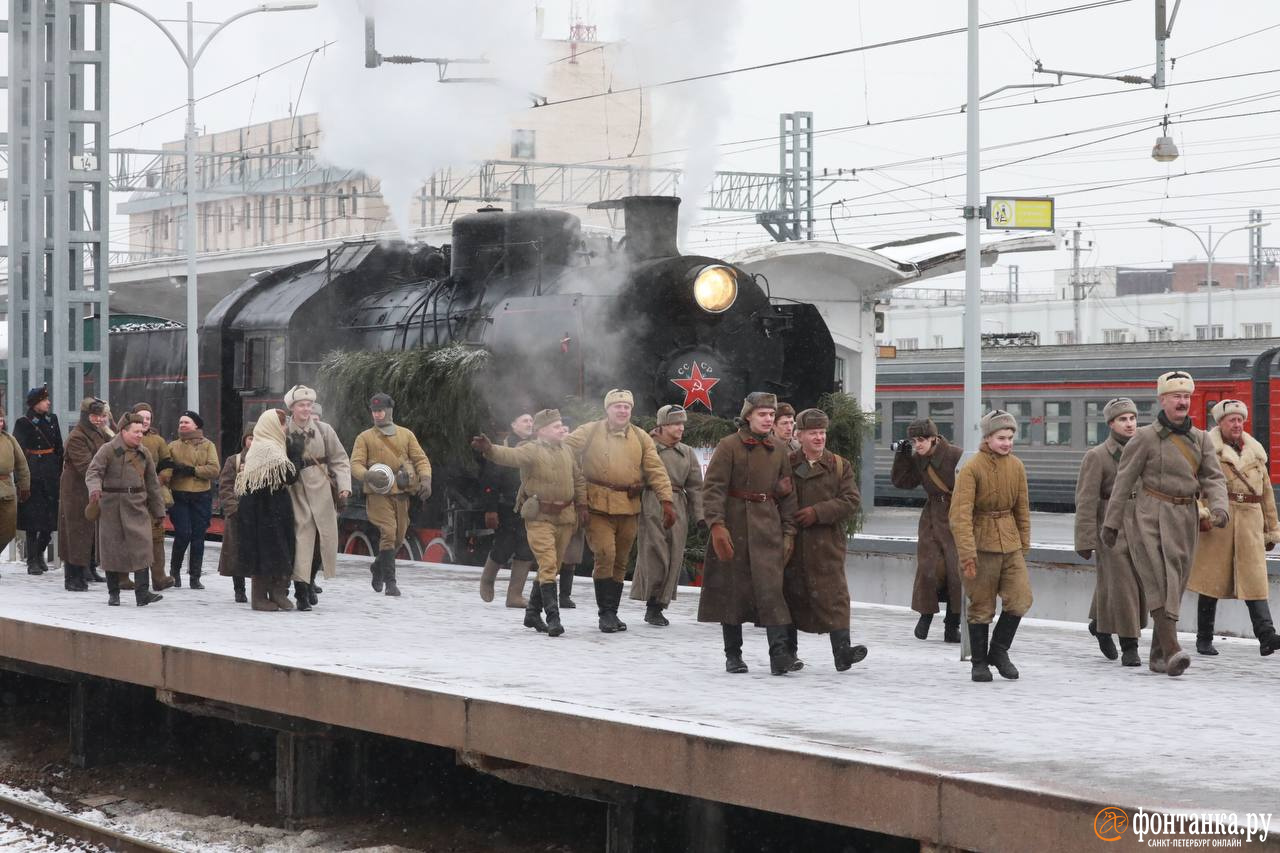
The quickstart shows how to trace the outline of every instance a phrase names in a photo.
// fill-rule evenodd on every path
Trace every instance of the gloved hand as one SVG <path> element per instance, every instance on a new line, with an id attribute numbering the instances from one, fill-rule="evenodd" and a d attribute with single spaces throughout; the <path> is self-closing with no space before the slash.
<path id="1" fill-rule="evenodd" d="M 1092 558 L 1093 554 L 1093 549 L 1089 549 L 1079 549 L 1075 552 L 1083 559 L 1088 560 Z"/>
<path id="2" fill-rule="evenodd" d="M 197 475 L 194 467 L 189 465 L 175 464 L 173 467 L 174 476 L 183 477 L 194 477 Z"/>
<path id="3" fill-rule="evenodd" d="M 499 514 L 496 512 L 484 512 L 484 525 L 486 529 L 495 530 L 499 527 Z"/>
<path id="4" fill-rule="evenodd" d="M 487 454 L 492 447 L 492 442 L 486 435 L 482 434 L 471 437 L 470 444 L 473 449 L 481 453 Z"/>
<path id="5" fill-rule="evenodd" d="M 784 566 L 788 564 L 794 552 L 794 534 L 784 534 L 783 541 L 783 558 L 782 562 Z"/>
<path id="6" fill-rule="evenodd" d="M 589 508 L 585 505 L 580 504 L 576 506 L 576 511 L 578 526 L 585 529 L 589 520 Z"/>
<path id="7" fill-rule="evenodd" d="M 975 557 L 963 561 L 962 566 L 962 574 L 963 578 L 970 580 L 976 579 L 976 569 L 977 565 Z"/>
<path id="8" fill-rule="evenodd" d="M 721 522 L 711 526 L 711 544 L 717 558 L 726 563 L 734 558 L 734 550 L 731 539 L 726 527 Z"/>
<path id="9" fill-rule="evenodd" d="M 1113 548 L 1118 540 L 1118 529 L 1109 527 L 1104 527 L 1100 536 L 1102 543 L 1109 548 Z"/>
<path id="10" fill-rule="evenodd" d="M 1214 509 L 1211 514 L 1213 526 L 1220 529 L 1226 527 L 1229 522 L 1229 515 L 1224 509 Z"/>
<path id="11" fill-rule="evenodd" d="M 432 486 L 431 477 L 427 476 L 421 478 L 416 491 L 416 495 L 420 501 L 425 502 L 432 496 Z"/>
<path id="12" fill-rule="evenodd" d="M 662 501 L 661 504 L 663 516 L 663 525 L 664 529 L 669 529 L 674 525 L 677 520 L 672 501 Z"/>
<path id="13" fill-rule="evenodd" d="M 816 523 L 818 519 L 816 511 L 811 505 L 800 509 L 795 513 L 793 519 L 796 525 L 802 528 L 807 528 Z"/>
<path id="14" fill-rule="evenodd" d="M 30 498 L 31 494 L 31 490 L 28 488 L 24 489 L 19 489 L 18 492 L 19 502 L 26 502 Z"/>

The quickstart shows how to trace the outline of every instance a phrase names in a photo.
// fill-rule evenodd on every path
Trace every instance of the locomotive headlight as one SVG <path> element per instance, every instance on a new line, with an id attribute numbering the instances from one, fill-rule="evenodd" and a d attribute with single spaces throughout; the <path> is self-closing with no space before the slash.
<path id="1" fill-rule="evenodd" d="M 704 310 L 710 313 L 721 313 L 729 309 L 735 302 L 738 291 L 736 276 L 730 269 L 719 265 L 711 265 L 702 269 L 696 276 L 693 286 L 694 297 L 698 305 Z"/>

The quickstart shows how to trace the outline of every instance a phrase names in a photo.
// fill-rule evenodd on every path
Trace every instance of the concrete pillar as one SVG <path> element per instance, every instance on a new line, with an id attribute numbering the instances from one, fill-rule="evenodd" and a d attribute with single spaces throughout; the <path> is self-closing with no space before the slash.
<path id="1" fill-rule="evenodd" d="M 285 820 L 286 826 L 293 826 L 303 819 L 328 814 L 334 806 L 334 739 L 327 735 L 304 734 L 282 731 L 277 734 L 276 769 L 276 793 L 277 811 Z"/>

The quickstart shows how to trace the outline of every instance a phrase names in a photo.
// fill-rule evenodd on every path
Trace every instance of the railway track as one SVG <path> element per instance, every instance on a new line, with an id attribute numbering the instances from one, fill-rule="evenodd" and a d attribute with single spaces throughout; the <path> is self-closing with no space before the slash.
<path id="1" fill-rule="evenodd" d="M 118 853 L 179 853 L 175 849 L 150 842 L 71 816 L 4 795 L 0 795 L 0 813 L 37 829 L 50 832 L 59 837 L 64 837 L 93 846 L 98 849 L 114 851 Z"/>

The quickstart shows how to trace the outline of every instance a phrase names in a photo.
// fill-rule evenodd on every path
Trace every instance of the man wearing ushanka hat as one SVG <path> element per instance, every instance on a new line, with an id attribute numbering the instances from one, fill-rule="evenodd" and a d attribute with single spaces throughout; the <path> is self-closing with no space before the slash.
<path id="1" fill-rule="evenodd" d="M 1198 497 L 1204 498 L 1211 523 L 1220 529 L 1229 523 L 1227 492 L 1223 473 L 1209 435 L 1193 425 L 1190 415 L 1194 381 L 1189 373 L 1177 369 L 1161 375 L 1156 382 L 1160 408 L 1156 423 L 1141 427 L 1123 449 L 1111 500 L 1105 515 L 1101 543 L 1110 548 L 1115 547 L 1123 527 L 1152 619 L 1153 636 L 1148 668 L 1179 677 L 1190 665 L 1190 656 L 1182 650 L 1177 637 L 1177 622 L 1198 539 L 1199 527 Z M 1126 501 L 1113 498 L 1127 494 L 1134 503 L 1132 515 L 1127 514 Z"/>

